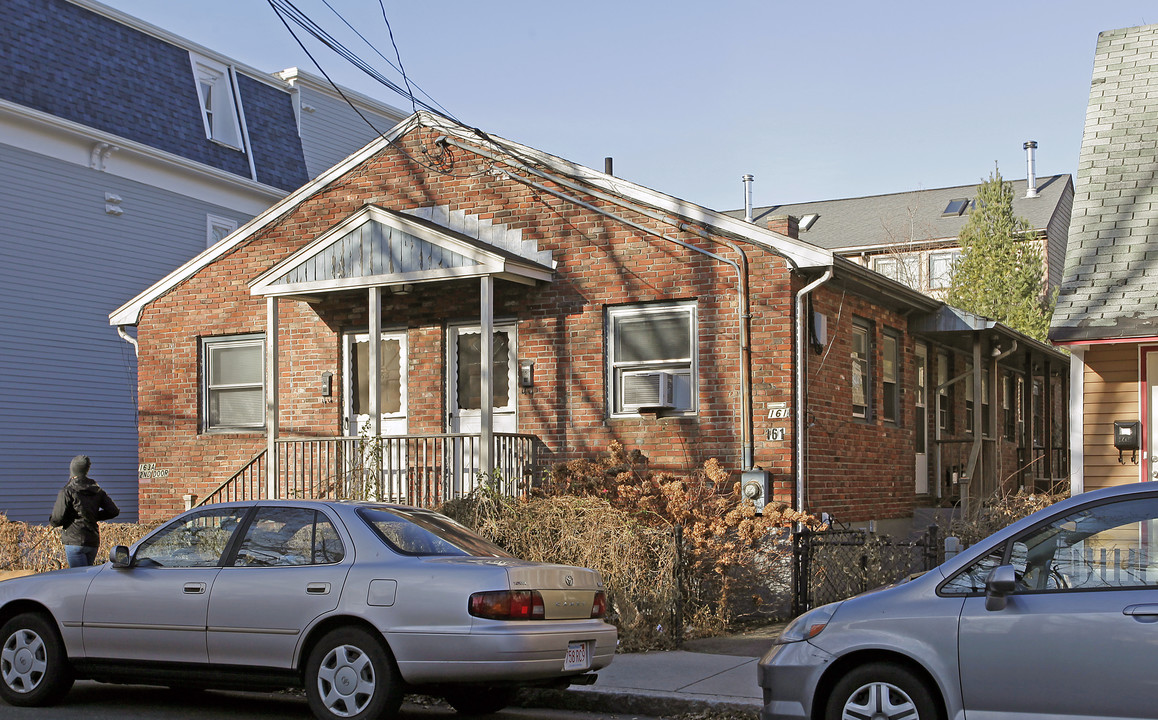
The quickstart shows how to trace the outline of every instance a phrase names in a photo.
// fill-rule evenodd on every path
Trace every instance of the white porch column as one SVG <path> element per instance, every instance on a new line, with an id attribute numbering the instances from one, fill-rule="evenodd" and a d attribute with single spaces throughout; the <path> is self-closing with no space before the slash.
<path id="1" fill-rule="evenodd" d="M 493 469 L 493 404 L 494 400 L 493 391 L 493 319 L 493 278 L 485 274 L 480 281 L 480 329 L 481 333 L 480 344 L 481 414 L 479 462 L 481 471 L 490 475 Z"/>
<path id="2" fill-rule="evenodd" d="M 276 296 L 267 296 L 266 329 L 265 386 L 266 398 L 265 409 L 266 413 L 267 457 L 266 489 L 267 497 L 274 498 L 278 497 L 278 462 L 276 441 L 278 436 L 279 397 L 278 393 L 279 379 L 278 306 Z"/>
<path id="3" fill-rule="evenodd" d="M 381 310 L 382 306 L 382 288 L 377 286 L 369 289 L 369 363 L 370 367 L 369 388 L 369 410 L 373 435 L 376 439 L 382 435 L 381 412 L 379 407 L 381 388 L 381 363 L 380 348 L 382 328 Z"/>

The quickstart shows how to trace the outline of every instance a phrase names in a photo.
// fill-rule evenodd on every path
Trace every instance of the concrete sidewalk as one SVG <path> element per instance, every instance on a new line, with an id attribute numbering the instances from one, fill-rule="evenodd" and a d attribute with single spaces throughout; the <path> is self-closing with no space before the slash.
<path id="1" fill-rule="evenodd" d="M 635 713 L 651 716 L 679 715 L 710 710 L 757 714 L 762 706 L 762 692 L 757 683 L 757 661 L 770 647 L 784 625 L 776 625 L 736 635 L 688 641 L 681 650 L 623 654 L 617 654 L 611 664 L 598 672 L 598 680 L 592 686 L 577 686 L 561 691 L 537 691 L 526 693 L 521 704 L 531 707 L 564 708 L 597 712 Z"/>

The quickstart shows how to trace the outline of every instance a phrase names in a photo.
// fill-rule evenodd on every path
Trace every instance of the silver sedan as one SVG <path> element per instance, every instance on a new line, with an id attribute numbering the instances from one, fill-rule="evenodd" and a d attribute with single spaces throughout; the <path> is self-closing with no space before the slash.
<path id="1" fill-rule="evenodd" d="M 939 567 L 911 581 L 813 610 L 794 620 L 758 665 L 758 681 L 764 692 L 763 720 L 883 720 L 1081 718 L 1157 718 L 1154 690 L 1158 663 L 1158 483 L 1148 482 L 1078 495 L 1011 525 Z"/>
<path id="2" fill-rule="evenodd" d="M 118 546 L 104 565 L 58 571 L 0 582 L 0 698 L 15 706 L 50 705 L 65 696 L 75 679 L 195 688 L 278 689 L 303 686 L 317 718 L 370 719 L 395 715 L 405 691 L 445 697 L 460 713 L 489 713 L 507 704 L 518 687 L 588 683 L 613 658 L 617 630 L 605 622 L 606 598 L 600 574 L 585 568 L 520 561 L 439 513 L 397 505 L 312 501 L 258 501 L 215 505 L 186 512 L 129 547 Z"/>

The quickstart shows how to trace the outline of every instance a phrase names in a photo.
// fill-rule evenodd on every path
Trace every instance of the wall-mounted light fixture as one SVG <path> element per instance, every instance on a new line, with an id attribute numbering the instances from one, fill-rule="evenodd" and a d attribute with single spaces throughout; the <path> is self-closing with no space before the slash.
<path id="1" fill-rule="evenodd" d="M 327 398 L 332 397 L 333 391 L 333 373 L 328 371 L 322 373 L 321 380 L 321 396 Z"/>

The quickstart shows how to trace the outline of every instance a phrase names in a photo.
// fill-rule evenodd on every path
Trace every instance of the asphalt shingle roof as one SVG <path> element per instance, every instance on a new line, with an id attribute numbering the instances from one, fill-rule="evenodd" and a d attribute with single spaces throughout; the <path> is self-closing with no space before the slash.
<path id="1" fill-rule="evenodd" d="M 836 252 L 855 248 L 871 248 L 942 239 L 955 241 L 967 218 L 967 211 L 959 216 L 943 217 L 943 213 L 950 202 L 957 199 L 971 200 L 976 196 L 978 184 L 836 200 L 767 206 L 753 209 L 753 221 L 763 226 L 773 216 L 790 215 L 801 218 L 814 214 L 819 216 L 811 227 L 800 232 L 800 239 Z M 1025 198 L 1027 180 L 1010 180 L 1014 193 L 1014 213 L 1028 220 L 1036 230 L 1046 229 L 1056 209 L 1069 179 L 1068 175 L 1037 177 L 1038 198 Z M 743 209 L 726 212 L 730 216 L 744 218 Z"/>
<path id="2" fill-rule="evenodd" d="M 207 140 L 188 49 L 182 47 L 65 0 L 3 0 L 5 23 L 0 23 L 0 99 L 121 137 L 242 177 L 250 178 L 250 164 L 246 154 Z M 289 191 L 309 180 L 289 91 L 238 73 L 238 84 L 259 182 Z"/>
<path id="3" fill-rule="evenodd" d="M 1158 24 L 1101 32 L 1096 48 L 1089 104 L 1079 161 L 1065 269 L 1050 332 L 1051 339 L 1060 343 L 1158 336 L 1158 294 L 1152 284 L 1158 276 L 1158 243 L 1151 242 L 1158 229 Z"/>

